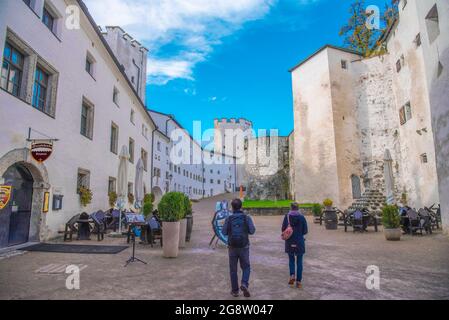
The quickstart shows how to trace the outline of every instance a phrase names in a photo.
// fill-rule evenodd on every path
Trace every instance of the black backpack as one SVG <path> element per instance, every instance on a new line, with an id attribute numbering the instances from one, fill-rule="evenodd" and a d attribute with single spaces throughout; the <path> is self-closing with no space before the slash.
<path id="1" fill-rule="evenodd" d="M 249 243 L 248 230 L 247 221 L 247 217 L 241 213 L 240 215 L 229 216 L 228 229 L 228 234 L 229 236 L 228 241 L 228 245 L 232 248 L 245 248 Z"/>

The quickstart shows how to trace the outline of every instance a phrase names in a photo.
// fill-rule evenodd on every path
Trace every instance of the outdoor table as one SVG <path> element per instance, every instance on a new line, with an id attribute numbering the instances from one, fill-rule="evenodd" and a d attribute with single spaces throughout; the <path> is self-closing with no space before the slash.
<path id="1" fill-rule="evenodd" d="M 78 227 L 78 240 L 90 240 L 91 235 L 90 224 L 90 223 L 94 221 L 91 219 L 79 219 L 78 221 L 77 219 Z"/>

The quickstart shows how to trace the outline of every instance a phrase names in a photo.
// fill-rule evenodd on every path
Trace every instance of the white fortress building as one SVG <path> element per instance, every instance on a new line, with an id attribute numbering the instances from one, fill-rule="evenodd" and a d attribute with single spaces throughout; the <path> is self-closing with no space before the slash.
<path id="1" fill-rule="evenodd" d="M 356 52 L 331 46 L 325 46 L 291 70 L 294 101 L 294 119 L 295 131 L 292 139 L 294 196 L 299 202 L 322 202 L 326 197 L 331 199 L 344 210 L 367 189 L 384 190 L 383 168 L 385 151 L 389 150 L 393 160 L 396 201 L 418 208 L 441 203 L 444 228 L 449 228 L 449 42 L 449 2 L 445 0 L 401 0 L 399 4 L 399 19 L 385 34 L 383 39 L 387 52 L 370 58 L 364 58 Z"/>
<path id="2" fill-rule="evenodd" d="M 137 162 L 142 159 L 144 166 L 144 186 L 146 194 L 153 191 L 158 199 L 168 191 L 182 191 L 194 200 L 231 191 L 235 186 L 235 160 L 228 157 L 226 164 L 207 164 L 204 159 L 218 156 L 205 151 L 197 144 L 192 143 L 193 154 L 199 154 L 199 163 L 174 165 L 168 156 L 174 143 L 169 139 L 173 128 L 183 128 L 175 121 L 166 122 L 163 115 L 149 112 L 145 104 L 146 68 L 148 50 L 119 27 L 107 27 L 104 31 L 98 27 L 81 0 L 8 0 L 2 1 L 0 13 L 0 59 L 2 63 L 0 83 L 0 186 L 4 192 L 1 199 L 11 198 L 0 211 L 0 248 L 35 241 L 44 241 L 57 236 L 60 229 L 71 217 L 82 212 L 90 213 L 110 209 L 108 193 L 116 190 L 120 150 L 125 146 L 129 152 L 128 185 L 129 193 L 134 193 L 134 182 Z M 38 162 L 32 156 L 30 150 L 33 141 L 41 139 L 53 143 L 52 153 L 46 161 Z M 89 188 L 93 194 L 92 202 L 85 208 L 80 204 L 79 187 Z"/>
<path id="3" fill-rule="evenodd" d="M 237 162 L 237 168 L 236 172 L 237 178 L 236 187 L 239 188 L 247 185 L 247 180 L 245 172 L 245 165 L 246 161 L 245 157 L 249 142 L 251 140 L 255 137 L 253 129 L 253 124 L 251 121 L 241 118 L 221 118 L 214 120 L 214 128 L 215 132 L 214 137 L 214 149 L 216 153 L 221 153 L 235 157 Z"/>

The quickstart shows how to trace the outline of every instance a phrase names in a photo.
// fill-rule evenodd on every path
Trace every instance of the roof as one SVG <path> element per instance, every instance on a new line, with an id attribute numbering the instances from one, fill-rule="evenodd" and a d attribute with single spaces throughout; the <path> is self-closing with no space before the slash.
<path id="1" fill-rule="evenodd" d="M 116 66 L 118 71 L 122 74 L 129 87 L 133 93 L 135 97 L 147 115 L 153 125 L 157 130 L 157 126 L 149 113 L 147 112 L 147 108 L 126 74 L 123 69 L 122 66 L 115 55 L 111 48 L 107 42 L 98 26 L 95 22 L 83 0 L 77 0 L 80 7 L 85 15 L 102 43 L 114 62 Z"/>
<path id="2" fill-rule="evenodd" d="M 363 55 L 359 52 L 358 51 L 346 48 L 339 47 L 327 44 L 326 44 L 317 51 L 295 66 L 293 68 L 289 69 L 289 72 L 292 72 L 304 64 L 323 51 L 329 48 L 345 52 L 353 54 L 360 56 L 362 56 Z"/>

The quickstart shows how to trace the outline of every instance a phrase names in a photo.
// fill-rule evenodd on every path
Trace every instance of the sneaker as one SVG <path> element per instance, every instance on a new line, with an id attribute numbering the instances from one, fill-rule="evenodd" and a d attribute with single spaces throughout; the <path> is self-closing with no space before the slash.
<path id="1" fill-rule="evenodd" d="M 241 288 L 240 288 L 244 295 L 244 297 L 248 298 L 251 297 L 250 293 L 247 287 L 242 285 Z"/>
<path id="2" fill-rule="evenodd" d="M 296 284 L 296 288 L 301 289 L 303 288 L 302 283 L 298 281 Z"/>
<path id="3" fill-rule="evenodd" d="M 238 292 L 231 291 L 231 295 L 236 298 L 239 297 L 239 292 L 237 291 Z"/>
<path id="4" fill-rule="evenodd" d="M 291 277 L 289 282 L 288 285 L 293 286 L 295 283 L 296 279 L 293 277 Z"/>

